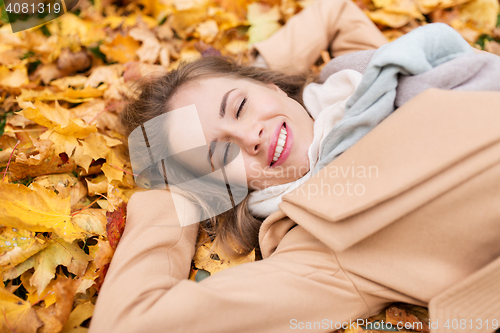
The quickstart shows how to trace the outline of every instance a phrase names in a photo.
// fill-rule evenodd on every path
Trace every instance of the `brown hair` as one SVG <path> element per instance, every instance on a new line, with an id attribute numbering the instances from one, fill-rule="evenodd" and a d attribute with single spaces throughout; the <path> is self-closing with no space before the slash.
<path id="1" fill-rule="evenodd" d="M 203 78 L 226 76 L 236 78 L 252 79 L 262 83 L 273 83 L 286 93 L 291 98 L 303 105 L 302 93 L 306 84 L 313 81 L 311 73 L 303 73 L 287 74 L 258 67 L 240 65 L 230 58 L 218 56 L 208 56 L 189 63 L 183 63 L 177 69 L 165 74 L 147 76 L 137 81 L 132 94 L 126 98 L 126 105 L 119 116 L 119 126 L 124 137 L 128 138 L 132 131 L 146 122 L 171 110 L 170 101 L 177 91 L 186 84 Z M 206 230 L 213 240 L 213 247 L 215 251 L 230 258 L 235 258 L 246 255 L 258 246 L 258 233 L 262 221 L 255 218 L 249 213 L 247 206 L 248 196 L 234 209 L 230 210 L 207 221 L 203 225 Z M 126 156 L 128 156 L 128 141 L 122 147 Z M 150 147 L 154 145 L 148 137 Z"/>

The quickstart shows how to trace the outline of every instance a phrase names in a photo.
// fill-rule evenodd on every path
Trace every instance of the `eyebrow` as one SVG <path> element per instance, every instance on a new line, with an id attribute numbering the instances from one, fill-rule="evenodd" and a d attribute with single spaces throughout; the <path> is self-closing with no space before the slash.
<path id="1" fill-rule="evenodd" d="M 234 88 L 225 93 L 222 99 L 221 106 L 220 105 L 220 110 L 219 114 L 222 119 L 225 115 L 226 111 L 227 100 L 230 92 L 231 92 L 237 88 Z"/>

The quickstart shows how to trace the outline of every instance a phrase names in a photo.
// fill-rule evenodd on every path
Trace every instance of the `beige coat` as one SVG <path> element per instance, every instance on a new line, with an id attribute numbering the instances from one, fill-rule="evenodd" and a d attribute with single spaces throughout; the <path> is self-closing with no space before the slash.
<path id="1" fill-rule="evenodd" d="M 347 151 L 295 191 L 285 196 L 279 211 L 268 217 L 261 226 L 259 240 L 264 259 L 225 270 L 198 283 L 188 279 L 198 226 L 179 227 L 170 193 L 162 189 L 135 193 L 129 201 L 126 228 L 112 261 L 99 295 L 89 333 L 168 332 L 289 332 L 300 331 L 331 332 L 344 322 L 374 315 L 390 302 L 401 301 L 430 307 L 431 327 L 453 326 L 453 319 L 466 320 L 467 328 L 461 332 L 491 332 L 491 320 L 500 316 L 500 92 L 460 92 L 431 89 L 419 95 L 401 107 Z M 347 50 L 353 41 L 337 46 L 340 50 Z M 351 8 L 347 1 L 341 1 L 343 9 Z M 470 329 L 481 325 L 483 330 Z"/>
<path id="2" fill-rule="evenodd" d="M 328 328 L 317 326 L 316 332 L 329 332 L 339 323 L 376 314 L 390 302 L 399 301 L 430 306 L 431 321 L 443 328 L 447 320 L 464 319 L 476 327 L 498 317 L 500 313 L 500 119 L 498 92 L 459 92 L 431 89 L 421 94 L 403 106 L 327 167 L 328 173 L 321 172 L 286 197 L 279 210 L 263 222 L 259 237 L 264 260 L 225 270 L 198 283 L 187 280 L 197 233 L 197 225 L 178 228 L 170 193 L 161 189 L 135 193 L 129 201 L 126 229 L 116 251 L 100 293 L 89 333 L 135 332 L 287 332 L 300 323 L 328 322 Z M 374 167 L 371 177 L 363 177 L 359 167 Z M 352 183 L 350 196 L 346 184 L 342 196 L 336 184 Z M 356 166 L 354 176 L 348 167 Z"/>

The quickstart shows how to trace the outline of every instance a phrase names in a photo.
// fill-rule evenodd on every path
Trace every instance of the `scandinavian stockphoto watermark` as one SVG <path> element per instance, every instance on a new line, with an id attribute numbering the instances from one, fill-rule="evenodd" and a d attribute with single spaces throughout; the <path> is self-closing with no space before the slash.
<path id="1" fill-rule="evenodd" d="M 185 226 L 203 221 L 221 214 L 236 207 L 248 194 L 245 167 L 240 149 L 237 145 L 231 145 L 227 142 L 214 142 L 207 144 L 196 106 L 194 104 L 167 112 L 148 121 L 134 129 L 128 138 L 130 159 L 135 180 L 138 186 L 148 189 L 168 189 L 181 195 L 172 197 L 178 219 L 181 226 Z M 199 207 L 199 214 L 193 214 L 186 207 L 185 201 L 186 197 Z"/>
<path id="2" fill-rule="evenodd" d="M 429 319 L 427 323 L 418 321 L 412 322 L 403 322 L 405 321 L 391 322 L 377 321 L 371 322 L 367 319 L 360 319 L 341 322 L 328 319 L 323 319 L 320 321 L 301 321 L 294 319 L 290 319 L 290 329 L 295 330 L 332 330 L 349 329 L 356 330 L 361 328 L 364 330 L 379 330 L 383 331 L 406 330 L 417 331 L 419 332 L 431 329 L 446 332 L 468 332 L 472 330 L 495 330 L 500 327 L 498 319 L 475 319 L 456 318 L 443 321 Z"/>
<path id="3" fill-rule="evenodd" d="M 363 196 L 366 192 L 366 183 L 368 179 L 379 177 L 379 170 L 377 166 L 371 165 L 358 165 L 355 161 L 351 161 L 351 165 L 327 165 L 318 171 L 313 175 L 320 178 L 320 182 L 310 182 L 301 186 L 297 191 L 303 195 L 307 195 L 308 200 L 316 196 Z M 270 195 L 279 195 L 282 190 L 280 187 L 271 186 L 276 183 L 281 179 L 298 179 L 304 176 L 309 171 L 309 167 L 303 166 L 298 167 L 294 166 L 278 166 L 274 168 L 272 173 L 267 173 L 261 169 L 259 164 L 253 162 L 249 168 L 250 172 L 249 179 L 255 179 L 249 182 L 250 187 L 257 187 L 257 182 L 264 187 L 270 186 L 268 191 Z"/>
<path id="4" fill-rule="evenodd" d="M 11 27 L 13 33 L 39 26 L 57 18 L 63 15 L 73 9 L 78 4 L 79 0 L 4 0 L 4 6 L 3 11 L 8 15 L 6 15 Z"/>
<path id="5" fill-rule="evenodd" d="M 264 167 L 259 163 L 252 163 L 246 166 L 244 162 L 240 147 L 229 142 L 207 142 L 206 131 L 202 126 L 196 105 L 191 105 L 173 110 L 156 117 L 135 128 L 128 137 L 130 159 L 135 181 L 137 185 L 146 189 L 168 189 L 181 195 L 172 195 L 173 201 L 180 226 L 184 226 L 207 220 L 234 208 L 246 198 L 249 193 L 249 188 L 264 188 L 268 191 L 280 191 L 280 187 L 275 185 L 307 180 L 308 167 L 278 166 L 274 168 Z M 298 188 L 310 199 L 315 196 L 361 196 L 365 194 L 367 179 L 378 178 L 378 167 L 358 165 L 352 160 L 352 165 L 342 166 L 329 165 L 318 171 L 315 175 L 323 175 L 320 182 L 309 182 Z M 186 198 L 199 209 L 199 213 L 195 214 L 186 205 Z"/>

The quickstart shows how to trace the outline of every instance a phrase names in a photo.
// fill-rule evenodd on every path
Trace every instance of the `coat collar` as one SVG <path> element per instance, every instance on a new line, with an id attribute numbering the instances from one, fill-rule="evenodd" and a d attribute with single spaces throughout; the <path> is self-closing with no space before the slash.
<path id="1" fill-rule="evenodd" d="M 273 214 L 264 221 L 261 240 L 271 231 L 273 224 L 287 216 L 336 250 L 342 250 L 362 240 L 433 198 L 463 179 L 464 175 L 449 176 L 446 183 L 433 182 L 429 189 L 422 189 L 423 184 L 471 156 L 500 140 L 500 113 L 498 109 L 499 92 L 465 92 L 430 89 L 420 94 L 398 109 L 352 147 L 294 191 L 284 196 L 283 201 L 279 206 L 281 211 Z M 275 237 L 266 237 L 275 243 L 280 241 Z"/>

